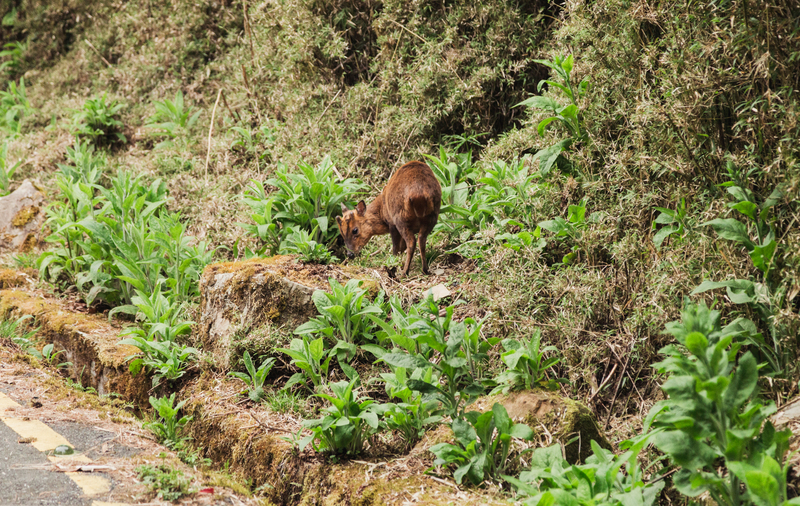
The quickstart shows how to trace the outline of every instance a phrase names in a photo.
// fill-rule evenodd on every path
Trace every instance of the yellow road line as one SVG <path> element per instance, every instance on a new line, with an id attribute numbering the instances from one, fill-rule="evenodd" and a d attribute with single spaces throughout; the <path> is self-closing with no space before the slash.
<path id="1" fill-rule="evenodd" d="M 39 420 L 28 420 L 7 416 L 0 416 L 1 421 L 23 438 L 30 438 L 32 446 L 38 450 L 44 452 L 50 451 L 60 445 L 66 445 L 73 447 L 67 439 Z M 74 483 L 79 486 L 85 495 L 94 496 L 110 492 L 111 485 L 108 479 L 98 474 L 75 472 L 64 473 L 71 478 Z M 0 414 L 7 415 L 11 407 L 12 412 L 21 406 L 15 402 L 4 393 L 0 391 Z M 93 462 L 84 455 L 71 455 L 62 457 L 54 456 L 47 456 L 48 460 L 55 463 L 64 463 L 68 461 L 84 463 Z M 92 506 L 107 506 L 121 503 L 106 503 L 94 501 Z"/>

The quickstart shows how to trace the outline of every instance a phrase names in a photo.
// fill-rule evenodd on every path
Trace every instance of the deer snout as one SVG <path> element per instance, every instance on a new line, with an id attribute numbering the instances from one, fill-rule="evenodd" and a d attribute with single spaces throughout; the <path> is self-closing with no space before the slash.
<path id="1" fill-rule="evenodd" d="M 347 258 L 349 259 L 353 259 L 355 258 L 355 254 L 351 251 L 348 250 L 346 253 Z"/>

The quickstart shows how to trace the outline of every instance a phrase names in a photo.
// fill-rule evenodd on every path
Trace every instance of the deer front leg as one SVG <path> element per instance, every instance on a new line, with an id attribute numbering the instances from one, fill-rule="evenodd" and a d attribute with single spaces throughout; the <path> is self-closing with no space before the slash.
<path id="1" fill-rule="evenodd" d="M 406 250 L 406 245 L 404 240 L 398 231 L 396 227 L 390 227 L 390 234 L 392 242 L 393 247 L 392 252 L 393 255 L 397 255 L 401 253 Z"/>

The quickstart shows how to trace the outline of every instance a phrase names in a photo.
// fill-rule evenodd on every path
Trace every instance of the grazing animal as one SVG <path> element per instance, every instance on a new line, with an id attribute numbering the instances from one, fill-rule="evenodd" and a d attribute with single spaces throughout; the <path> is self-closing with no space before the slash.
<path id="1" fill-rule="evenodd" d="M 394 255 L 407 251 L 403 274 L 408 275 L 415 248 L 415 234 L 419 233 L 419 244 L 421 255 L 423 273 L 428 274 L 426 251 L 427 237 L 437 223 L 441 205 L 441 186 L 429 166 L 419 161 L 411 161 L 399 168 L 391 177 L 380 195 L 368 207 L 362 199 L 354 210 L 349 210 L 342 204 L 342 216 L 336 218 L 341 233 L 346 244 L 348 258 L 354 258 L 374 235 L 391 234 Z"/>

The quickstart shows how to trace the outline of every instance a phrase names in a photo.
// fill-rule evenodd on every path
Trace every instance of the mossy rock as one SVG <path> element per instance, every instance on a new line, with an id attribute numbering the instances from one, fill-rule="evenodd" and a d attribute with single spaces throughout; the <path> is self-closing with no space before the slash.
<path id="1" fill-rule="evenodd" d="M 538 391 L 522 391 L 503 395 L 483 397 L 470 408 L 479 411 L 489 411 L 495 402 L 502 404 L 515 421 L 527 424 L 536 432 L 541 431 L 543 426 L 554 440 L 564 444 L 566 460 L 572 464 L 581 463 L 592 454 L 590 441 L 595 440 L 601 447 L 611 450 L 611 446 L 605 437 L 592 412 L 584 405 L 574 400 L 560 396 L 552 392 Z"/>
<path id="2" fill-rule="evenodd" d="M 33 281 L 34 277 L 31 273 L 18 271 L 11 269 L 4 269 L 0 268 L 0 289 L 5 289 L 25 286 Z"/>
<path id="3" fill-rule="evenodd" d="M 142 405 L 147 404 L 149 381 L 145 376 L 130 376 L 126 358 L 140 351 L 132 346 L 119 344 L 121 328 L 111 324 L 102 316 L 76 312 L 67 308 L 63 301 L 47 298 L 37 293 L 31 293 L 22 290 L 8 289 L 0 291 L 0 318 L 16 318 L 26 315 L 33 315 L 39 328 L 38 337 L 45 343 L 55 343 L 55 350 L 63 350 L 65 354 L 59 358 L 72 363 L 69 369 L 70 376 L 85 387 L 92 387 L 101 395 L 113 392 L 119 394 L 126 400 Z"/>
<path id="4" fill-rule="evenodd" d="M 275 505 L 340 505 L 365 506 L 406 504 L 412 494 L 418 504 L 445 505 L 508 504 L 480 489 L 458 490 L 423 474 L 433 461 L 431 454 L 401 456 L 387 460 L 385 455 L 377 459 L 365 454 L 354 460 L 328 458 L 307 448 L 300 454 L 283 438 L 296 431 L 299 425 L 295 417 L 270 412 L 265 404 L 242 406 L 235 392 L 241 389 L 241 383 L 207 372 L 186 385 L 179 394 L 186 401 L 181 412 L 193 418 L 186 428 L 196 448 L 200 449 L 202 456 L 217 462 L 227 462 L 229 471 L 246 480 L 254 487 L 263 487 L 266 500 Z"/>
<path id="5" fill-rule="evenodd" d="M 238 361 L 244 350 L 248 350 L 252 355 L 262 355 L 279 345 L 284 345 L 295 328 L 317 314 L 311 297 L 314 291 L 329 289 L 328 278 L 333 277 L 342 284 L 353 278 L 363 280 L 365 288 L 377 295 L 379 283 L 369 272 L 354 267 L 334 265 L 299 265 L 292 256 L 276 256 L 269 258 L 212 264 L 206 267 L 200 281 L 201 297 L 199 335 L 204 350 L 211 354 L 217 367 L 226 371 Z"/>
<path id="6" fill-rule="evenodd" d="M 39 241 L 45 216 L 43 210 L 44 196 L 29 180 L 25 180 L 16 191 L 4 197 L 0 197 L 0 251 L 4 250 L 25 252 L 31 250 Z"/>

